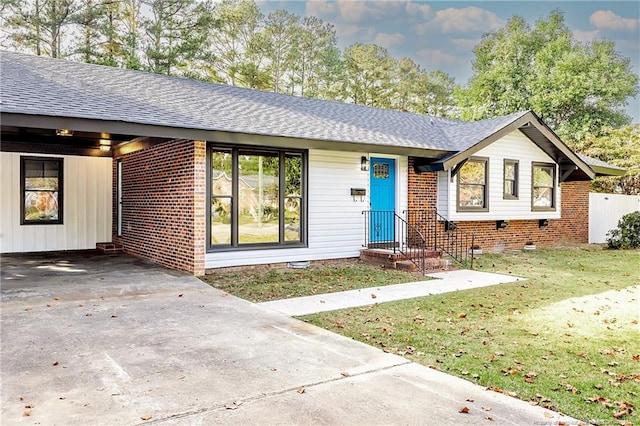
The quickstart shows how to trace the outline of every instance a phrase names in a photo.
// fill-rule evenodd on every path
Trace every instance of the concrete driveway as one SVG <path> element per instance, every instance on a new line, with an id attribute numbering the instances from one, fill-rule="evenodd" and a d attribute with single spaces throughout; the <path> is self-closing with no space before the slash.
<path id="1" fill-rule="evenodd" d="M 494 392 L 343 337 L 218 291 L 197 279 L 126 255 L 104 255 L 90 252 L 2 256 L 1 343 L 1 424 L 79 425 L 184 424 L 366 424 L 511 425 L 569 423 L 573 420 Z M 458 412 L 466 406 L 469 413 Z"/>

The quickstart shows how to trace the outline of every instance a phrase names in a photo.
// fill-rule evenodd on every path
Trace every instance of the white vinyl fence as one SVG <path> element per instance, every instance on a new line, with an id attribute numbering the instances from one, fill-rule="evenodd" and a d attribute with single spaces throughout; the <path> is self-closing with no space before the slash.
<path id="1" fill-rule="evenodd" d="M 604 193 L 589 193 L 589 243 L 605 243 L 607 232 L 616 228 L 620 218 L 626 214 L 640 210 L 640 196 L 636 195 L 606 194 Z"/>

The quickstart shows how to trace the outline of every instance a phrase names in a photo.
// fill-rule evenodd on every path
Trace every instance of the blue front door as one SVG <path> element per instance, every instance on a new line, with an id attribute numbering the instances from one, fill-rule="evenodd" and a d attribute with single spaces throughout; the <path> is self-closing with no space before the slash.
<path id="1" fill-rule="evenodd" d="M 394 231 L 395 189 L 395 159 L 379 158 L 372 157 L 370 160 L 370 199 L 371 205 L 370 228 L 370 242 L 391 242 L 395 240 Z"/>

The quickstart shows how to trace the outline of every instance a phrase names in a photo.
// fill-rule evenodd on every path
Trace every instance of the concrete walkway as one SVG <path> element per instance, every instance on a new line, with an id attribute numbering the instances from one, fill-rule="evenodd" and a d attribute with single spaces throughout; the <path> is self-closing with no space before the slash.
<path id="1" fill-rule="evenodd" d="M 494 285 L 523 280 L 525 278 L 470 270 L 456 270 L 430 274 L 426 275 L 435 279 L 404 284 L 374 287 L 348 291 L 272 301 L 261 303 L 259 305 L 290 316 L 297 316 L 342 309 L 413 298 Z"/>

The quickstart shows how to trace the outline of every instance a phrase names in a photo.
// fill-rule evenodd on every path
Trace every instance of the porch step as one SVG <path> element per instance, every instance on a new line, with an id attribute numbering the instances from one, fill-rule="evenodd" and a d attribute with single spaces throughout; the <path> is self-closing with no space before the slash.
<path id="1" fill-rule="evenodd" d="M 98 242 L 100 243 L 96 243 L 96 249 L 101 252 L 104 253 L 111 253 L 122 252 L 123 248 L 122 244 L 110 242 Z"/>
<path id="2" fill-rule="evenodd" d="M 410 258 L 401 253 L 386 249 L 369 248 L 361 250 L 360 259 L 369 263 L 377 264 L 390 269 L 399 269 L 409 271 L 414 271 L 418 269 L 416 265 L 412 262 Z M 441 258 L 442 254 L 440 250 L 427 250 L 425 253 L 425 271 L 422 272 L 444 269 L 448 269 L 450 261 Z M 414 260 L 418 254 L 414 254 Z"/>

